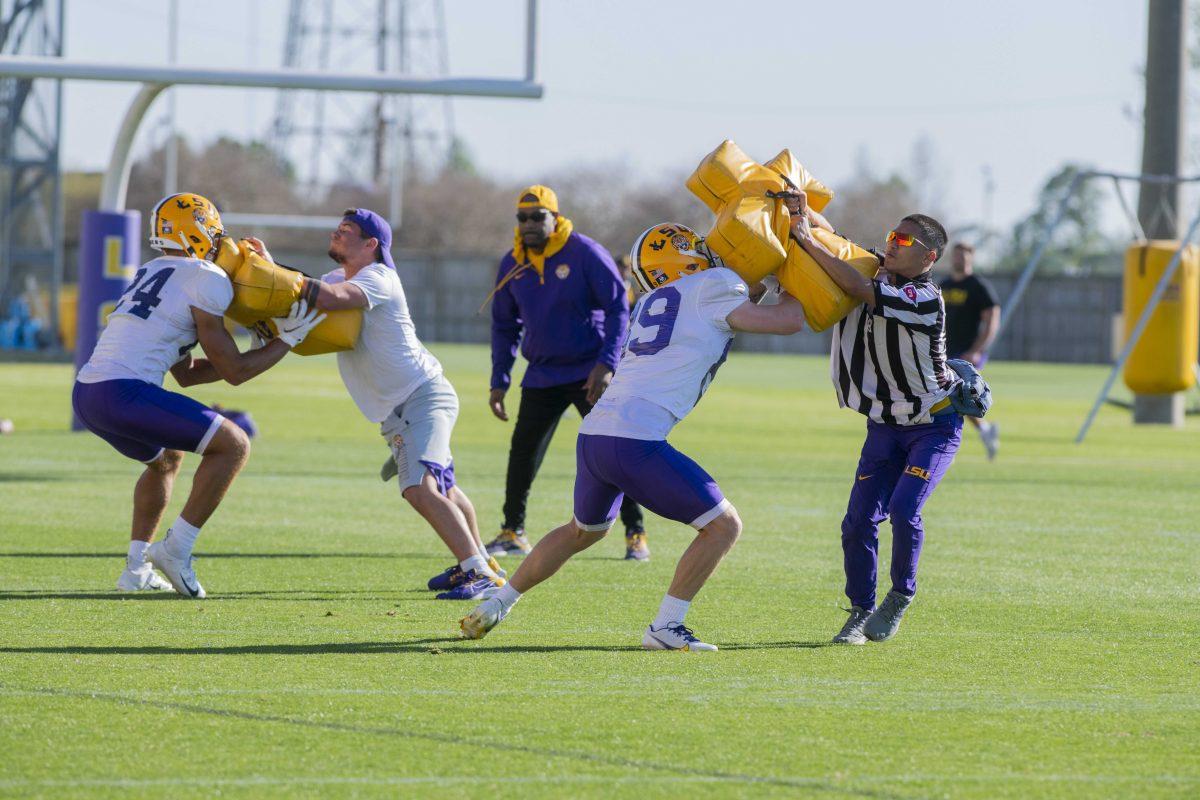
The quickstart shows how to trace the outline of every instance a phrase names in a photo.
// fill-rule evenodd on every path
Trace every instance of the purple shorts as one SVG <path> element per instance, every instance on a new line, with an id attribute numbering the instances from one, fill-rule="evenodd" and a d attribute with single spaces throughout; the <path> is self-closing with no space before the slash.
<path id="1" fill-rule="evenodd" d="M 579 434 L 577 441 L 577 473 L 574 491 L 574 514 L 577 527 L 590 531 L 608 530 L 615 520 L 625 494 L 644 507 L 659 515 L 700 529 L 717 517 L 730 505 L 713 479 L 699 465 L 664 441 L 649 441 L 610 436 Z"/>
<path id="2" fill-rule="evenodd" d="M 132 379 L 119 379 L 92 383 L 75 382 L 72 398 L 75 413 L 88 429 L 106 441 L 126 457 L 146 463 L 154 462 L 166 449 L 203 453 L 225 418 L 221 414 L 186 396 L 169 391 L 148 382 Z"/>

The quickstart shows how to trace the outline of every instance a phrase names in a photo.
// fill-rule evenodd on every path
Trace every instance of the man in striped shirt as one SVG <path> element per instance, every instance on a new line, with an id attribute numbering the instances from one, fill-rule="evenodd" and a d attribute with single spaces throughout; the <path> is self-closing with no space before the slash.
<path id="1" fill-rule="evenodd" d="M 840 406 L 855 409 L 867 417 L 867 432 L 842 529 L 846 591 L 851 603 L 850 618 L 833 641 L 850 644 L 887 640 L 894 634 L 916 591 L 917 565 L 924 537 L 921 514 L 923 506 L 951 464 L 959 446 L 963 419 L 950 405 L 949 396 L 958 379 L 946 365 L 945 309 L 938 285 L 931 279 L 931 269 L 946 247 L 947 235 L 941 223 L 920 213 L 907 216 L 889 234 L 880 272 L 871 280 L 834 256 L 810 236 L 811 224 L 829 227 L 823 218 L 803 206 L 802 198 L 797 205 L 805 212 L 793 216 L 792 235 L 844 292 L 863 302 L 833 329 L 830 369 Z M 875 608 L 878 552 L 878 523 L 890 517 L 893 535 L 891 589 L 879 607 Z"/>

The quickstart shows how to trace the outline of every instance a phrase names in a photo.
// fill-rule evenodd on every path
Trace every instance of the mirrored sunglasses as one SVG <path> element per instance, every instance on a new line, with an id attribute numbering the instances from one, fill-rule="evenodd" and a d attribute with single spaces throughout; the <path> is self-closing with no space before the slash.
<path id="1" fill-rule="evenodd" d="M 895 242 L 898 246 L 905 247 L 910 247 L 914 244 L 920 245 L 923 249 L 928 250 L 932 249 L 923 243 L 913 235 L 909 234 L 899 233 L 892 229 L 887 235 L 886 240 L 888 244 Z"/>

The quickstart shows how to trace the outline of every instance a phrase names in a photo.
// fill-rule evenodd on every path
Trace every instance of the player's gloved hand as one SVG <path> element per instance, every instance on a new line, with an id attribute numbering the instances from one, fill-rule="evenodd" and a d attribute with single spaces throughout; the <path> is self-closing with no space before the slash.
<path id="1" fill-rule="evenodd" d="M 314 308 L 309 311 L 307 301 L 301 300 L 292 304 L 288 317 L 273 318 L 278 334 L 278 338 L 292 349 L 301 343 L 311 330 L 322 322 L 328 316 Z"/>
<path id="2" fill-rule="evenodd" d="M 258 322 L 249 328 L 250 336 L 250 349 L 255 350 L 264 347 L 268 341 L 274 337 L 268 325 L 264 322 Z"/>

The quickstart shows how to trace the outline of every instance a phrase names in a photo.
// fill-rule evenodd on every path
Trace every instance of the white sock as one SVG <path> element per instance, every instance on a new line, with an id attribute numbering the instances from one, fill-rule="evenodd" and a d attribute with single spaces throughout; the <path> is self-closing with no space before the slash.
<path id="1" fill-rule="evenodd" d="M 679 599 L 668 594 L 665 595 L 653 624 L 654 629 L 660 629 L 671 623 L 682 624 L 690 605 L 690 601 Z"/>
<path id="2" fill-rule="evenodd" d="M 482 557 L 477 553 L 460 562 L 460 566 L 463 571 L 467 572 L 473 569 L 476 570 L 477 574 L 494 576 L 495 574 L 487 562 L 486 558 Z"/>
<path id="3" fill-rule="evenodd" d="M 142 567 L 146 564 L 145 553 L 149 546 L 149 542 L 134 539 L 130 541 L 127 558 L 127 566 L 131 569 L 136 570 Z"/>
<path id="4" fill-rule="evenodd" d="M 168 538 L 163 543 L 169 554 L 177 558 L 185 559 L 191 555 L 196 541 L 200 532 L 200 528 L 193 526 L 179 515 L 171 526 L 168 532 Z"/>
<path id="5" fill-rule="evenodd" d="M 514 588 L 510 582 L 499 588 L 492 596 L 493 599 L 497 599 L 502 605 L 506 612 L 521 598 L 521 593 Z"/>
<path id="6" fill-rule="evenodd" d="M 492 557 L 488 553 L 485 546 L 481 545 L 477 545 L 477 554 L 486 562 L 490 565 Z"/>

